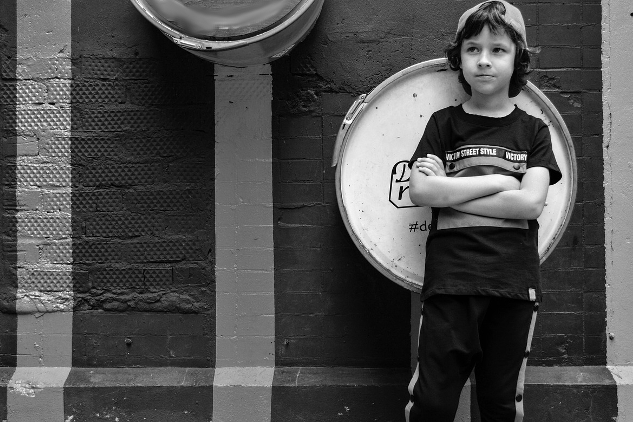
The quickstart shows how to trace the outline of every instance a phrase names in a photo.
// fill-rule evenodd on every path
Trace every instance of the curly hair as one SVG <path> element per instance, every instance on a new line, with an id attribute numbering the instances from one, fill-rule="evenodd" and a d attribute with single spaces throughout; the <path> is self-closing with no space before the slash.
<path id="1" fill-rule="evenodd" d="M 538 52 L 537 48 L 529 48 L 521 35 L 510 25 L 506 22 L 503 16 L 506 11 L 504 4 L 495 0 L 484 4 L 467 18 L 463 28 L 457 33 L 453 41 L 446 47 L 445 52 L 450 68 L 455 71 L 459 70 L 459 81 L 468 95 L 472 95 L 471 86 L 466 82 L 461 69 L 461 47 L 464 40 L 478 35 L 486 25 L 493 34 L 506 33 L 516 46 L 516 50 L 514 62 L 514 71 L 511 78 L 509 90 L 509 97 L 516 97 L 527 82 L 527 75 L 531 72 L 530 63 L 530 56 Z"/>

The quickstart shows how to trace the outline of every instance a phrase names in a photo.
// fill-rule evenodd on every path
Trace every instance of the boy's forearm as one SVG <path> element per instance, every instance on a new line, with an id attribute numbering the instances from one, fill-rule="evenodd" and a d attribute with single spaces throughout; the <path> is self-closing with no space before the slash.
<path id="1" fill-rule="evenodd" d="M 536 219 L 542 212 L 544 204 L 533 198 L 525 191 L 517 190 L 509 190 L 476 199 L 452 206 L 456 210 L 468 213 L 497 218 L 516 219 Z"/>
<path id="2" fill-rule="evenodd" d="M 539 217 L 542 212 L 545 205 L 549 184 L 549 171 L 541 167 L 536 167 L 528 170 L 521 183 L 520 189 L 516 190 L 507 190 L 452 206 L 456 210 L 473 214 L 497 218 L 520 219 L 535 219 Z"/>
<path id="3" fill-rule="evenodd" d="M 513 188 L 512 184 L 517 183 L 514 189 L 518 188 L 519 182 L 517 181 L 513 182 L 510 177 L 498 175 L 490 175 L 456 178 L 438 177 L 426 176 L 416 172 L 412 172 L 409 191 L 411 201 L 415 204 L 421 206 L 442 207 L 453 206 L 467 202 L 475 199 L 484 197 Z"/>

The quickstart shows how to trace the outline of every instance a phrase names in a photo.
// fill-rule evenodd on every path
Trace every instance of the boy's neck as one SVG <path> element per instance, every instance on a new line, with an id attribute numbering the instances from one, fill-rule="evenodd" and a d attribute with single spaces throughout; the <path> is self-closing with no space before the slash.
<path id="1" fill-rule="evenodd" d="M 462 105 L 465 112 L 472 114 L 490 117 L 503 117 L 511 114 L 515 107 L 515 106 L 508 96 L 494 97 L 493 98 L 481 96 L 473 92 L 474 95 Z"/>

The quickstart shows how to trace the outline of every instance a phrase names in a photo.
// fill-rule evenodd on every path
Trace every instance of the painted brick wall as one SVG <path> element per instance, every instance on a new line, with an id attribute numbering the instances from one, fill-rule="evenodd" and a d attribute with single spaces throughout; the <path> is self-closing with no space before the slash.
<path id="1" fill-rule="evenodd" d="M 533 352 L 530 358 L 532 364 L 559 365 L 597 365 L 606 363 L 605 319 L 606 315 L 605 294 L 603 168 L 602 154 L 601 49 L 601 6 L 599 1 L 586 0 L 566 2 L 523 2 L 519 4 L 525 12 L 530 43 L 541 47 L 532 81 L 544 91 L 562 115 L 572 136 L 577 156 L 579 182 L 575 207 L 569 227 L 559 245 L 545 263 L 542 271 L 544 295 L 535 338 Z"/>
<path id="2" fill-rule="evenodd" d="M 21 138 L 4 126 L 3 175 L 3 302 L 12 304 L 17 274 L 14 263 L 18 254 L 35 263 L 72 266 L 76 304 L 73 324 L 74 364 L 80 366 L 212 366 L 214 353 L 213 218 L 213 109 L 212 66 L 176 48 L 141 17 L 127 0 L 100 2 L 92 0 L 72 3 L 73 68 L 61 75 L 52 70 L 47 78 L 19 76 L 28 83 L 34 105 L 50 107 L 52 122 L 59 95 L 71 91 L 72 136 L 42 131 Z M 409 366 L 410 293 L 382 277 L 356 250 L 343 226 L 336 203 L 331 155 L 339 123 L 354 98 L 406 66 L 440 56 L 460 14 L 470 4 L 408 1 L 395 9 L 378 0 L 328 0 L 313 32 L 291 55 L 274 63 L 274 145 L 276 364 L 281 365 Z M 534 365 L 592 365 L 605 363 L 604 237 L 602 191 L 600 72 L 600 2 L 579 0 L 567 2 L 517 1 L 526 19 L 530 44 L 542 46 L 532 80 L 543 89 L 565 118 L 577 149 L 580 179 L 576 207 L 566 235 L 542 269 L 545 295 L 530 362 Z M 46 172 L 49 180 L 67 183 L 58 163 L 70 163 L 73 192 L 70 204 L 53 189 L 32 189 L 16 194 L 14 163 L 17 150 L 33 162 L 35 186 L 38 172 Z M 17 250 L 15 211 L 31 210 L 40 218 L 24 230 L 35 239 L 45 230 L 46 241 Z M 3 116 L 12 115 L 16 100 L 16 69 L 3 59 Z M 14 354 L 9 327 L 0 345 L 3 362 L 10 364 Z M 10 56 L 12 32 L 8 21 L 0 37 L 5 55 Z M 60 227 L 55 216 L 72 211 L 72 227 Z M 11 314 L 3 326 L 11 327 Z"/>
<path id="3" fill-rule="evenodd" d="M 275 212 L 277 339 L 277 363 L 282 365 L 315 364 L 323 365 L 365 363 L 385 365 L 405 364 L 408 296 L 367 265 L 351 243 L 340 220 L 334 190 L 334 172 L 329 166 L 334 141 L 342 118 L 356 96 L 369 91 L 393 73 L 416 62 L 440 57 L 461 13 L 476 2 L 418 2 L 408 1 L 394 9 L 379 1 L 330 1 L 325 3 L 321 17 L 311 34 L 289 57 L 274 63 Z M 530 360 L 531 365 L 596 365 L 605 363 L 604 212 L 602 182 L 600 40 L 600 1 L 516 1 L 524 13 L 530 45 L 542 47 L 531 80 L 544 91 L 563 116 L 572 135 L 578 158 L 579 185 L 574 212 L 565 236 L 542 268 L 545 299 L 539 317 Z M 342 343 L 336 336 L 350 331 L 363 338 Z M 381 347 L 366 349 L 371 341 Z"/>
<path id="4" fill-rule="evenodd" d="M 109 2 L 75 2 L 72 9 L 73 71 L 72 83 L 59 89 L 71 89 L 72 113 L 72 137 L 43 136 L 41 154 L 55 158 L 59 144 L 70 143 L 73 189 L 72 204 L 58 204 L 53 196 L 42 198 L 49 208 L 72 209 L 74 235 L 71 256 L 68 242 L 51 242 L 41 253 L 48 261 L 71 263 L 76 276 L 73 330 L 73 366 L 172 366 L 213 367 L 215 350 L 215 298 L 213 258 L 214 216 L 213 67 L 174 46 L 141 16 L 127 0 Z"/>

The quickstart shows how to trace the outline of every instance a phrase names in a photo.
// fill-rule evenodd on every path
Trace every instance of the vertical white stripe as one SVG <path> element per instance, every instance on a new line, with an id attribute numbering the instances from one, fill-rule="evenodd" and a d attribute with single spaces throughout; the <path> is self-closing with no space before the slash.
<path id="1" fill-rule="evenodd" d="M 215 116 L 216 138 L 215 164 L 216 238 L 216 373 L 214 382 L 213 421 L 263 422 L 270 420 L 272 383 L 275 359 L 274 278 L 273 212 L 272 199 L 272 78 L 269 65 L 255 66 L 243 69 L 231 68 L 215 65 Z"/>
<path id="2" fill-rule="evenodd" d="M 523 401 L 525 377 L 529 352 L 531 350 L 531 346 L 537 314 L 538 303 L 535 303 L 535 310 L 533 311 L 525 350 L 526 354 L 523 359 L 519 374 L 517 381 L 517 385 L 515 395 L 515 405 L 516 409 L 515 418 L 515 422 L 522 422 L 524 415 L 524 406 Z M 522 396 L 521 400 L 517 402 L 516 397 L 520 395 Z"/>
<path id="3" fill-rule="evenodd" d="M 633 66 L 633 31 L 630 0 L 602 0 L 602 52 L 603 138 L 605 225 L 605 251 L 607 326 L 607 364 L 618 384 L 618 421 L 633 421 L 633 337 L 631 333 L 631 322 L 633 318 L 633 292 L 630 281 L 633 270 L 633 241 L 633 174 L 631 170 L 633 120 L 633 102 L 633 85 L 630 74 Z"/>
<path id="4" fill-rule="evenodd" d="M 71 265 L 52 265 L 42 261 L 38 254 L 32 253 L 18 257 L 17 338 L 17 368 L 9 384 L 7 399 L 8 422 L 64 421 L 63 386 L 72 365 L 72 296 Z M 17 111 L 16 128 L 18 136 L 32 137 L 36 130 L 43 130 L 60 137 L 70 136 L 70 89 L 64 94 L 58 93 L 56 105 L 42 105 L 41 95 L 45 95 L 46 89 L 41 92 L 32 86 L 44 87 L 53 74 L 57 78 L 70 79 L 71 6 L 68 0 L 19 0 L 17 4 Z M 65 143 L 67 150 L 55 164 L 55 170 L 33 177 L 39 166 L 37 152 L 17 149 L 17 193 L 49 190 L 57 190 L 70 201 L 70 182 L 69 143 Z M 37 251 L 42 244 L 42 240 L 70 238 L 71 217 L 69 213 L 45 213 L 39 210 L 17 212 L 17 241 L 19 250 Z M 50 184 L 45 175 L 52 175 L 57 181 Z"/>

